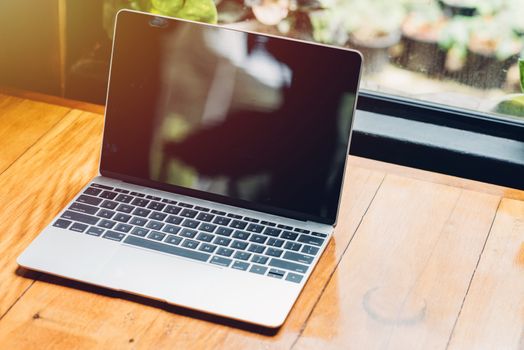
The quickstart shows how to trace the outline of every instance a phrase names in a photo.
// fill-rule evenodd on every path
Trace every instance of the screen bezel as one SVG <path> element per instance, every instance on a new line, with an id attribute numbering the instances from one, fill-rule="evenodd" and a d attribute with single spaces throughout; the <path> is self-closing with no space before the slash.
<path id="1" fill-rule="evenodd" d="M 340 191 L 338 196 L 336 213 L 335 217 L 322 217 L 267 205 L 229 197 L 212 193 L 146 179 L 131 176 L 106 170 L 101 166 L 104 162 L 102 145 L 100 154 L 99 173 L 103 176 L 142 186 L 156 189 L 176 194 L 184 195 L 237 207 L 258 211 L 303 221 L 311 221 L 335 226 L 340 209 L 341 196 L 344 186 L 344 181 L 347 168 L 347 157 L 345 158 Z M 362 56 L 358 51 L 294 39 L 230 28 L 209 24 L 180 19 L 123 9 L 118 12 L 115 23 L 107 92 L 105 112 L 103 144 L 107 138 L 106 127 L 110 101 L 109 97 L 111 90 L 112 67 L 115 63 L 115 44 L 118 39 L 120 32 L 124 31 L 122 18 L 127 16 L 136 17 L 142 17 L 141 24 L 153 26 L 159 31 L 164 30 L 170 25 L 153 25 L 150 21 L 160 18 L 166 21 L 191 23 L 200 26 L 207 26 L 223 30 L 241 32 L 250 35 L 264 36 L 280 40 L 293 41 L 339 51 L 348 56 L 348 65 L 353 65 L 358 73 L 354 105 L 352 111 L 353 115 L 350 122 L 348 146 L 345 154 L 349 154 L 354 119 L 358 97 L 358 88 L 360 83 L 362 62 Z"/>

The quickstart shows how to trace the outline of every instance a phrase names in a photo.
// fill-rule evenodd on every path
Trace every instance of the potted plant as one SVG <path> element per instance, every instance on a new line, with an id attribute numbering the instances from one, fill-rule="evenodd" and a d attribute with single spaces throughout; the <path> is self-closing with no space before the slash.
<path id="1" fill-rule="evenodd" d="M 118 11 L 125 8 L 173 17 L 180 18 L 209 23 L 217 23 L 217 10 L 213 0 L 104 0 L 103 9 L 103 19 L 104 27 L 109 37 L 112 39 L 115 16 Z"/>
<path id="2" fill-rule="evenodd" d="M 509 95 L 504 98 L 496 104 L 492 111 L 499 114 L 514 116 L 519 117 L 524 117 L 524 58 L 521 57 L 518 62 L 520 74 L 520 85 L 522 93 Z"/>
<path id="3" fill-rule="evenodd" d="M 438 3 L 447 17 L 463 16 L 467 17 L 471 17 L 479 15 L 490 15 L 498 12 L 507 2 L 507 0 L 438 0 Z"/>
<path id="4" fill-rule="evenodd" d="M 313 28 L 313 35 L 316 40 L 330 44 L 345 45 L 358 50 L 364 55 L 364 70 L 368 73 L 379 72 L 389 60 L 391 48 L 400 42 L 400 27 L 406 13 L 402 2 L 383 0 L 354 0 L 344 1 L 340 0 L 321 13 L 313 13 L 311 17 Z"/>
<path id="5" fill-rule="evenodd" d="M 474 17 L 470 18 L 460 17 L 455 18 L 451 21 L 449 26 L 445 29 L 441 38 L 441 45 L 447 49 L 446 69 L 449 76 L 465 84 L 484 89 L 499 88 L 503 85 L 506 79 L 506 71 L 517 59 L 519 53 L 522 49 L 522 40 L 517 37 L 511 28 L 501 15 L 493 16 Z"/>
<path id="6" fill-rule="evenodd" d="M 439 44 L 442 33 L 449 21 L 443 14 L 440 8 L 436 4 L 433 6 L 426 6 L 413 10 L 407 15 L 401 28 L 402 30 L 402 52 L 398 60 L 399 65 L 410 70 L 427 74 L 433 76 L 441 76 L 444 71 L 444 65 L 446 57 L 446 51 Z"/>

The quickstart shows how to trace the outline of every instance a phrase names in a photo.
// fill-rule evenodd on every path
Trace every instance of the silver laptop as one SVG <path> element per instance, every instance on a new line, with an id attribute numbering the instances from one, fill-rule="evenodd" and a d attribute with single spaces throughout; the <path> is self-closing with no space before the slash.
<path id="1" fill-rule="evenodd" d="M 329 242 L 336 222 L 360 76 L 361 56 L 353 51 L 123 10 L 118 16 L 115 32 L 99 175 L 83 188 L 17 259 L 23 267 L 155 299 L 212 314 L 269 327 L 281 326 Z"/>

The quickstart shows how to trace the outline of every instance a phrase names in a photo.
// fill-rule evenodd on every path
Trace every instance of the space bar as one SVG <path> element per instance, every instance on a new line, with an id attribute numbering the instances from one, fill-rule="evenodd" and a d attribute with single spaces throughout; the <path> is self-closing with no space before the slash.
<path id="1" fill-rule="evenodd" d="M 124 244 L 125 243 L 136 246 L 150 249 L 179 256 L 196 260 L 201 261 L 206 261 L 210 258 L 210 254 L 200 252 L 186 249 L 178 247 L 155 242 L 133 236 L 129 236 L 124 240 Z"/>

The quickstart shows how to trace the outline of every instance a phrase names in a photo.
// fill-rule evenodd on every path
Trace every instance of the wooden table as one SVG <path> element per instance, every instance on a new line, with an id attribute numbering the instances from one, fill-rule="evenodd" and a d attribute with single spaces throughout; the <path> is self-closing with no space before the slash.
<path id="1" fill-rule="evenodd" d="M 142 348 L 167 349 L 212 348 L 237 349 L 387 349 L 466 349 L 524 349 L 524 192 L 358 158 L 351 156 L 339 222 L 335 235 L 283 327 L 274 332 L 190 311 L 163 303 L 28 271 L 17 267 L 15 259 L 37 234 L 96 172 L 103 124 L 102 108 L 55 99 L 48 103 L 0 94 L 0 349 Z"/>

